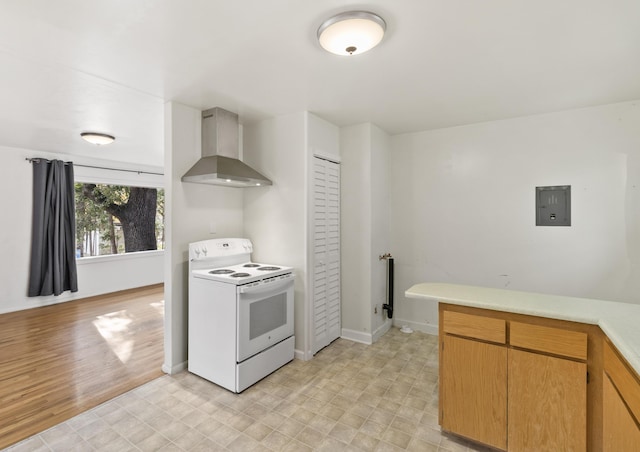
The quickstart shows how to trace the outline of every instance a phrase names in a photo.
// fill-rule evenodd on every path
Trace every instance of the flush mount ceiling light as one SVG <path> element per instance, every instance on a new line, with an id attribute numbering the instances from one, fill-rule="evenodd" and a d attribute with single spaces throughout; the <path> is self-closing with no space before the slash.
<path id="1" fill-rule="evenodd" d="M 317 32 L 317 36 L 320 44 L 325 50 L 338 55 L 356 55 L 367 51 L 379 44 L 383 37 L 386 27 L 385 21 L 379 16 L 373 13 L 365 11 L 352 11 L 338 14 L 326 20 L 319 28 Z"/>
<path id="2" fill-rule="evenodd" d="M 83 139 L 90 143 L 98 145 L 103 145 L 112 143 L 115 139 L 115 137 L 111 135 L 101 133 L 93 132 L 84 132 L 80 134 Z"/>

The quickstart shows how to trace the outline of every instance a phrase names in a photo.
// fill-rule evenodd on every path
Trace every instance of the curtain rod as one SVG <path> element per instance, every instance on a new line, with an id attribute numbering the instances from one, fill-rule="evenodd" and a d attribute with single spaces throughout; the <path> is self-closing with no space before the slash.
<path id="1" fill-rule="evenodd" d="M 122 169 L 112 168 L 97 166 L 78 164 L 74 164 L 74 166 L 88 168 L 109 170 L 113 171 L 130 172 L 140 174 L 145 174 L 165 176 L 163 173 L 151 172 L 138 170 Z M 41 158 L 26 158 L 24 159 L 30 163 L 35 162 L 43 161 L 50 162 L 52 161 L 47 159 Z M 63 162 L 67 164 L 72 162 Z"/>

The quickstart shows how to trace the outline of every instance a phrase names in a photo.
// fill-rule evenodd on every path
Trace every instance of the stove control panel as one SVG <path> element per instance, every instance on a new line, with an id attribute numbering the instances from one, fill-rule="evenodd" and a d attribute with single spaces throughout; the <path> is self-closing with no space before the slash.
<path id="1" fill-rule="evenodd" d="M 189 256 L 190 260 L 197 260 L 210 258 L 232 256 L 252 253 L 253 249 L 251 241 L 247 239 L 233 238 L 231 239 L 213 239 L 196 242 L 189 244 Z"/>

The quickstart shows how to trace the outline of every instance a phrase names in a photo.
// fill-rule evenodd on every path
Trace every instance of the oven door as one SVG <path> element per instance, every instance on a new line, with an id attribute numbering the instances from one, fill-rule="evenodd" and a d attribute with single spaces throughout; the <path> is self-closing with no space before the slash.
<path id="1" fill-rule="evenodd" d="M 256 286 L 249 285 L 238 287 L 237 302 L 238 306 L 237 327 L 237 362 L 241 362 L 267 348 L 293 335 L 294 331 L 294 282 L 293 273 L 266 280 Z"/>

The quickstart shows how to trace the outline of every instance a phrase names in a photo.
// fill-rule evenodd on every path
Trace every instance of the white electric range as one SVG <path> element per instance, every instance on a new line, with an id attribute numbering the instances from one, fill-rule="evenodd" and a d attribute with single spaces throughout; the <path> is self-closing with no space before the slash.
<path id="1" fill-rule="evenodd" d="M 252 245 L 248 239 L 212 239 L 189 244 L 189 342 L 188 370 L 234 392 L 239 393 L 293 359 L 294 355 L 294 280 L 293 269 L 285 266 L 255 263 L 251 261 Z"/>

